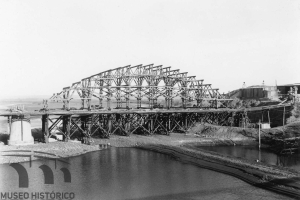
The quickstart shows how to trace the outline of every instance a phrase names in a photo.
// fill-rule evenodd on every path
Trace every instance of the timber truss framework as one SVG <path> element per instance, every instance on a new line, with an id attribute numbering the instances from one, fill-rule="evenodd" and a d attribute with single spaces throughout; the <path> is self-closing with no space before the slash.
<path id="1" fill-rule="evenodd" d="M 49 101 L 63 102 L 63 108 L 70 111 L 70 101 L 77 98 L 73 95 L 77 93 L 81 102 L 81 109 L 87 108 L 88 110 L 93 109 L 103 109 L 105 105 L 108 110 L 112 109 L 112 101 L 117 104 L 115 108 L 124 108 L 128 109 L 133 108 L 165 108 L 169 109 L 175 106 L 174 101 L 175 98 L 180 99 L 180 103 L 177 107 L 185 108 L 189 107 L 191 102 L 194 102 L 192 107 L 201 107 L 204 100 L 209 102 L 211 107 L 216 108 L 221 107 L 225 107 L 230 99 L 219 93 L 218 89 L 213 89 L 210 84 L 204 84 L 202 80 L 196 79 L 196 76 L 188 76 L 188 72 L 182 72 L 178 69 L 171 69 L 171 67 L 163 67 L 162 65 L 154 66 L 154 64 L 149 65 L 125 66 L 109 70 L 93 75 L 71 85 L 71 86 L 63 88 L 61 92 L 54 94 Z M 92 99 L 97 99 L 100 105 L 92 105 Z M 158 99 L 164 101 L 164 105 L 160 105 Z"/>
<path id="2" fill-rule="evenodd" d="M 45 115 L 42 116 L 42 121 L 43 125 L 42 127 L 46 142 L 54 135 L 59 134 L 63 135 L 63 140 L 66 141 L 77 138 L 79 140 L 84 141 L 84 137 L 89 140 L 93 137 L 108 138 L 112 135 L 118 135 L 129 136 L 133 134 L 149 135 L 158 134 L 168 135 L 173 132 L 187 133 L 187 132 L 198 123 L 206 123 L 224 126 L 241 126 L 241 123 L 248 123 L 247 112 L 238 112 L 226 110 L 217 110 L 212 112 L 152 112 L 154 113 L 147 112 L 109 113 L 77 115 L 60 115 L 55 118 Z"/>
<path id="3" fill-rule="evenodd" d="M 206 123 L 220 126 L 224 126 L 248 128 L 254 128 L 258 125 L 256 120 L 264 117 L 264 113 L 267 113 L 269 124 L 271 123 L 270 117 L 274 120 L 275 116 L 270 116 L 270 111 L 275 110 L 282 112 L 282 120 L 284 126 L 286 113 L 290 112 L 292 108 L 291 104 L 285 104 L 281 105 L 274 105 L 241 109 L 201 109 L 197 108 L 193 109 L 159 109 L 151 110 L 147 109 L 113 110 L 92 110 L 88 111 L 80 110 L 69 111 L 65 110 L 47 111 L 37 113 L 42 116 L 42 128 L 46 143 L 49 138 L 58 134 L 63 135 L 63 140 L 76 139 L 83 141 L 88 141 L 93 137 L 109 138 L 112 134 L 128 136 L 132 134 L 141 134 L 145 135 L 160 134 L 168 135 L 173 132 L 178 132 L 185 133 L 199 123 Z M 19 113 L 14 113 L 14 115 L 19 115 Z M 250 135 L 252 138 L 256 135 Z"/>

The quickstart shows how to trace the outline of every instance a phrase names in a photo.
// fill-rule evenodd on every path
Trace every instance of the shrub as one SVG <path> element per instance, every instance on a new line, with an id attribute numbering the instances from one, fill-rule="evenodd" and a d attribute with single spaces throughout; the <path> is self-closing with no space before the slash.
<path id="1" fill-rule="evenodd" d="M 205 107 L 206 108 L 211 106 L 210 102 L 207 100 L 203 100 L 201 103 L 201 107 Z"/>
<path id="2" fill-rule="evenodd" d="M 254 99 L 250 99 L 252 100 L 244 100 L 243 103 L 243 107 L 247 108 L 252 107 L 258 106 L 260 103 L 261 102 Z"/>
<path id="3" fill-rule="evenodd" d="M 242 108 L 246 108 L 258 106 L 260 103 L 261 102 L 253 99 L 249 100 L 242 100 L 238 98 L 234 98 L 233 101 L 230 102 L 229 105 L 230 108 L 238 109 Z"/>
<path id="4" fill-rule="evenodd" d="M 229 107 L 236 109 L 241 108 L 243 105 L 243 101 L 238 98 L 234 98 L 233 101 L 230 102 Z"/>
<path id="5" fill-rule="evenodd" d="M 300 121 L 300 102 L 296 102 L 294 105 L 293 110 L 291 112 L 291 118 L 290 116 L 287 120 L 287 124 L 294 122 Z"/>

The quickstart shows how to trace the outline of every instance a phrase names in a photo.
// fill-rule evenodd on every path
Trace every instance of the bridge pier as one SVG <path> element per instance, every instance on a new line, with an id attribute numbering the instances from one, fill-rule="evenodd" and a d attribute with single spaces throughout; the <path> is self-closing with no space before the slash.
<path id="1" fill-rule="evenodd" d="M 34 138 L 32 137 L 31 130 L 30 117 L 29 115 L 23 116 L 25 115 L 22 115 L 18 116 L 12 116 L 8 118 L 9 122 L 10 136 L 8 141 L 8 145 L 23 145 L 34 144 Z"/>
<path id="2" fill-rule="evenodd" d="M 48 143 L 49 141 L 49 128 L 48 119 L 49 115 L 45 114 L 46 115 L 42 115 L 42 132 L 44 137 L 45 143 Z"/>

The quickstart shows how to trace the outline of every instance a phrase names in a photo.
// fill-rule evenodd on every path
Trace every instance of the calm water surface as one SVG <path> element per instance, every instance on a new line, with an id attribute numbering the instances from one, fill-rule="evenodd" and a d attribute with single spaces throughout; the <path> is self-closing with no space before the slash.
<path id="1" fill-rule="evenodd" d="M 179 200 L 191 199 L 290 199 L 288 197 L 255 187 L 233 177 L 187 164 L 179 162 L 166 155 L 148 151 L 130 148 L 110 148 L 112 149 L 90 153 L 80 156 L 68 159 L 69 165 L 58 161 L 56 170 L 54 161 L 46 160 L 33 161 L 31 168 L 28 163 L 21 163 L 27 169 L 29 176 L 29 188 L 23 189 L 18 187 L 18 174 L 10 165 L 0 165 L 0 184 L 1 192 L 43 192 L 47 191 L 64 192 L 74 192 L 76 199 L 158 199 L 181 199 Z M 44 177 L 42 171 L 39 166 L 43 164 L 49 165 L 54 173 L 54 184 L 44 184 Z M 72 178 L 71 183 L 64 183 L 62 172 L 58 169 L 65 167 L 70 170 Z"/>
<path id="2" fill-rule="evenodd" d="M 286 167 L 300 171 L 300 153 L 298 153 L 290 155 L 280 155 L 266 149 L 261 149 L 261 151 L 259 151 L 257 146 L 212 146 L 200 147 L 200 146 L 197 148 L 201 149 L 217 152 L 224 155 L 240 158 L 246 159 L 254 162 L 260 158 L 261 162 L 268 163 L 266 164 L 276 165 L 284 167 Z"/>

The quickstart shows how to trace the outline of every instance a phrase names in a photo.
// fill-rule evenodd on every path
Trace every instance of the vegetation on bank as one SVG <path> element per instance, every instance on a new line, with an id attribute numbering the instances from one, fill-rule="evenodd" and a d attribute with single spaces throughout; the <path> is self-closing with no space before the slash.
<path id="1" fill-rule="evenodd" d="M 296 102 L 293 107 L 293 110 L 291 111 L 291 115 L 287 120 L 287 124 L 289 124 L 295 122 L 300 122 L 300 102 Z"/>
<path id="2" fill-rule="evenodd" d="M 257 100 L 253 99 L 247 100 L 242 100 L 238 98 L 233 99 L 229 104 L 229 107 L 235 109 L 247 108 L 259 106 L 261 102 Z"/>
<path id="3" fill-rule="evenodd" d="M 238 109 L 246 108 L 255 107 L 259 106 L 262 102 L 258 100 L 252 99 L 246 100 L 242 100 L 238 98 L 236 98 L 231 101 L 228 106 L 229 108 Z M 215 103 L 212 99 L 212 101 L 208 100 L 202 100 L 201 103 L 201 107 L 204 108 L 209 108 L 215 105 Z M 180 99 L 174 99 L 173 102 L 173 106 L 178 107 L 182 105 L 182 100 Z M 187 106 L 191 106 L 190 107 L 194 106 L 193 102 L 187 102 Z M 164 100 L 159 100 L 158 103 L 160 105 L 164 105 Z M 220 107 L 222 103 L 220 102 L 218 102 L 218 107 Z"/>
<path id="4" fill-rule="evenodd" d="M 201 137 L 209 137 L 222 139 L 235 140 L 252 140 L 257 138 L 258 133 L 257 129 L 252 128 L 248 128 L 232 127 L 215 125 L 206 123 L 202 124 L 203 123 L 198 123 L 188 132 L 199 135 Z"/>

